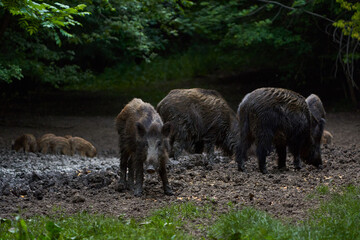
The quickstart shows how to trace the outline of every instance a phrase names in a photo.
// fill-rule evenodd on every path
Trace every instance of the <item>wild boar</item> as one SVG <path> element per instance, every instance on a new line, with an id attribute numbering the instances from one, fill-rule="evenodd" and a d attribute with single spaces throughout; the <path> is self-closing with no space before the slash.
<path id="1" fill-rule="evenodd" d="M 294 158 L 294 165 L 296 169 L 301 169 L 301 158 L 307 163 L 320 167 L 322 163 L 320 146 L 320 142 L 325 123 L 325 119 L 321 117 L 318 121 L 313 115 L 304 97 L 297 93 L 286 89 L 276 88 L 261 88 L 253 91 L 245 96 L 239 105 L 237 113 L 239 118 L 241 128 L 240 133 L 241 139 L 239 147 L 236 152 L 237 156 L 238 170 L 245 171 L 244 163 L 247 158 L 247 151 L 254 142 L 256 146 L 256 153 L 260 170 L 263 173 L 267 173 L 266 162 L 266 156 L 272 151 L 272 145 L 274 145 L 278 156 L 278 168 L 286 168 L 286 149 L 287 145 Z"/>
<path id="2" fill-rule="evenodd" d="M 143 184 L 144 172 L 151 174 L 158 172 L 162 181 L 165 195 L 172 195 L 173 193 L 169 184 L 166 171 L 166 164 L 168 160 L 169 140 L 168 138 L 171 132 L 171 124 L 163 124 L 162 119 L 151 104 L 143 102 L 141 99 L 135 98 L 127 104 L 117 116 L 115 122 L 116 128 L 119 135 L 120 165 L 120 177 L 119 184 L 120 188 L 128 188 L 134 191 L 134 196 L 141 196 L 143 192 Z M 134 181 L 134 174 L 135 176 L 135 184 Z"/>
<path id="3" fill-rule="evenodd" d="M 18 151 L 22 150 L 25 152 L 36 152 L 37 150 L 37 145 L 36 138 L 31 134 L 24 134 L 20 136 L 16 139 L 16 140 L 12 142 L 12 150 Z"/>
<path id="4" fill-rule="evenodd" d="M 170 91 L 167 96 L 158 103 L 157 109 L 164 122 L 170 122 L 173 127 L 170 143 L 172 150 L 174 147 L 174 142 L 178 142 L 180 146 L 180 150 L 174 153 L 176 159 L 183 149 L 191 153 L 201 153 L 205 151 L 209 154 L 209 160 L 213 160 L 214 147 L 218 147 L 219 149 L 223 150 L 226 155 L 233 155 L 235 151 L 235 147 L 238 143 L 239 137 L 239 123 L 235 113 L 230 107 L 221 95 L 221 94 L 214 90 L 196 88 L 191 89 L 175 89 Z"/>
<path id="5" fill-rule="evenodd" d="M 71 149 L 71 154 L 73 155 L 76 153 L 84 157 L 95 157 L 97 153 L 96 150 L 96 149 L 91 143 L 84 139 L 80 137 L 71 137 L 70 135 L 66 135 L 65 138 L 67 138 L 69 141 Z"/>
<path id="6" fill-rule="evenodd" d="M 70 145 L 69 140 L 63 137 L 52 135 L 54 134 L 44 134 L 38 141 L 38 151 L 44 154 L 60 154 L 67 155 L 71 156 L 71 149 Z"/>

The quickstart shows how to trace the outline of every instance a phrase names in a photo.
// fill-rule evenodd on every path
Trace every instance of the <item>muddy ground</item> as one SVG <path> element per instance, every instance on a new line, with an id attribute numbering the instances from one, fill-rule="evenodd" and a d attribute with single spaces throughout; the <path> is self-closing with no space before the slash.
<path id="1" fill-rule="evenodd" d="M 275 216 L 296 221 L 307 217 L 308 209 L 318 205 L 318 200 L 307 198 L 319 185 L 342 186 L 350 184 L 360 185 L 360 112 L 344 113 L 328 113 L 326 129 L 334 135 L 333 145 L 322 146 L 324 169 L 320 170 L 308 165 L 296 172 L 292 166 L 292 157 L 288 155 L 287 163 L 289 168 L 286 172 L 277 170 L 274 153 L 267 159 L 269 174 L 260 174 L 256 160 L 253 156 L 246 164 L 248 173 L 238 172 L 234 160 L 219 155 L 213 166 L 206 163 L 206 155 L 184 155 L 177 162 L 170 158 L 168 177 L 175 194 L 174 196 L 164 196 L 160 182 L 156 176 L 147 176 L 144 185 L 145 194 L 141 198 L 134 197 L 131 192 L 118 192 L 113 188 L 118 178 L 119 163 L 117 145 L 117 137 L 113 122 L 117 112 L 110 116 L 92 116 L 32 114 L 24 111 L 4 114 L 0 117 L 0 217 L 11 217 L 20 213 L 25 216 L 54 214 L 54 208 L 70 214 L 82 211 L 109 214 L 114 216 L 137 217 L 147 216 L 151 211 L 167 205 L 191 200 L 198 204 L 212 203 L 218 213 L 227 212 L 229 202 L 238 209 L 245 205 L 251 206 L 268 212 Z M 10 150 L 11 140 L 24 133 L 31 133 L 38 137 L 49 132 L 59 135 L 69 134 L 82 137 L 93 143 L 98 150 L 98 156 L 94 158 L 60 156 L 35 153 L 18 153 Z"/>

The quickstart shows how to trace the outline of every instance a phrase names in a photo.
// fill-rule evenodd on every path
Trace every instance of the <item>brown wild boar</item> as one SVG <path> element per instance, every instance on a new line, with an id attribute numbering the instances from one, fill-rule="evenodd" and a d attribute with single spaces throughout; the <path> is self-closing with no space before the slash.
<path id="1" fill-rule="evenodd" d="M 84 157 L 95 157 L 97 153 L 96 150 L 96 149 L 91 143 L 84 139 L 79 137 L 71 137 L 70 135 L 66 135 L 65 137 L 69 137 L 68 139 L 70 144 L 71 150 L 71 154 L 73 155 L 76 153 Z"/>
<path id="2" fill-rule="evenodd" d="M 119 182 L 120 188 L 128 188 L 134 191 L 134 196 L 141 196 L 143 191 L 143 186 L 144 171 L 150 174 L 158 172 L 162 181 L 165 195 L 172 195 L 173 193 L 168 182 L 166 170 L 166 164 L 168 160 L 168 153 L 169 145 L 168 140 L 171 130 L 171 124 L 163 124 L 161 118 L 151 104 L 144 102 L 140 99 L 135 98 L 127 104 L 118 115 L 115 122 L 116 128 L 119 135 L 120 165 L 120 178 Z"/>
<path id="3" fill-rule="evenodd" d="M 38 141 L 38 151 L 44 154 L 60 154 L 72 156 L 71 151 L 69 140 L 63 137 L 52 135 L 54 134 L 46 134 L 46 137 L 44 134 Z"/>
<path id="4" fill-rule="evenodd" d="M 235 112 L 229 106 L 220 93 L 214 90 L 195 88 L 191 89 L 177 89 L 171 90 L 167 96 L 158 103 L 157 110 L 165 123 L 169 122 L 173 125 L 173 130 L 170 141 L 171 148 L 173 149 L 176 142 L 180 145 L 180 151 L 174 151 L 174 157 L 177 158 L 181 151 L 184 149 L 190 153 L 201 153 L 204 151 L 208 153 L 210 162 L 213 159 L 214 147 L 217 147 L 224 151 L 225 154 L 230 156 L 235 153 L 235 149 L 239 139 L 239 123 Z"/>
<path id="5" fill-rule="evenodd" d="M 307 163 L 320 167 L 322 166 L 320 143 L 325 123 L 325 119 L 321 117 L 318 121 L 312 113 L 304 97 L 297 93 L 286 89 L 276 88 L 261 88 L 255 90 L 244 97 L 240 104 L 237 113 L 240 121 L 241 131 L 240 129 L 241 143 L 236 152 L 237 156 L 238 170 L 245 171 L 244 163 L 247 158 L 247 152 L 251 145 L 255 142 L 259 168 L 262 173 L 267 173 L 266 164 L 266 157 L 272 149 L 273 144 L 278 155 L 278 168 L 286 168 L 286 149 L 287 145 L 294 158 L 294 165 L 296 169 L 301 169 L 301 158 Z"/>
<path id="6" fill-rule="evenodd" d="M 36 152 L 37 150 L 37 145 L 36 138 L 31 134 L 24 134 L 20 136 L 12 143 L 12 150 L 18 151 L 22 150 L 25 152 Z"/>

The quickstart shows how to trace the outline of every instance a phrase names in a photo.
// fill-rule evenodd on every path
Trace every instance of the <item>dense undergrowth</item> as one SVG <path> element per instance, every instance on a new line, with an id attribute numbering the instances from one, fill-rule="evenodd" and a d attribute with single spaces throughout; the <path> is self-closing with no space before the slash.
<path id="1" fill-rule="evenodd" d="M 66 216 L 58 212 L 51 216 L 40 216 L 25 220 L 18 216 L 13 219 L 0 219 L 0 239 L 200 239 L 324 239 L 360 239 L 360 186 L 350 186 L 337 189 L 330 189 L 326 186 L 322 186 L 308 197 L 317 198 L 320 202 L 320 207 L 310 210 L 308 219 L 296 223 L 287 223 L 283 220 L 277 219 L 264 212 L 246 206 L 240 210 L 236 210 L 229 203 L 229 212 L 217 218 L 215 205 L 206 204 L 201 206 L 191 202 L 172 205 L 153 212 L 149 217 L 142 219 L 127 219 L 122 216 L 118 217 L 98 215 L 94 215 L 87 213 L 81 213 L 70 216 Z M 203 234 L 194 236 L 188 229 L 192 229 Z"/>

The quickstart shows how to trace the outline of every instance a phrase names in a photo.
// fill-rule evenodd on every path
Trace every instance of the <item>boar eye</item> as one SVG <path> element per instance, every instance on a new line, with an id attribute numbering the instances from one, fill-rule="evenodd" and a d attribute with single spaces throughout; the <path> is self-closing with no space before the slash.
<path id="1" fill-rule="evenodd" d="M 160 147 L 161 145 L 161 141 L 158 141 L 157 143 L 157 147 Z"/>
<path id="2" fill-rule="evenodd" d="M 148 142 L 146 140 L 144 143 L 145 148 L 146 147 L 148 147 Z"/>

